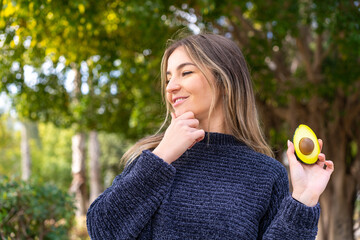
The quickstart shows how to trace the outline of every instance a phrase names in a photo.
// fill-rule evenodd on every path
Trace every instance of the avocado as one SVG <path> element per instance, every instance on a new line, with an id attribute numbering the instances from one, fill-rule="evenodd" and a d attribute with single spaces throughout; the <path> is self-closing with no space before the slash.
<path id="1" fill-rule="evenodd" d="M 318 160 L 318 156 L 320 152 L 320 148 L 317 137 L 316 136 L 312 129 L 306 125 L 302 124 L 300 124 L 294 132 L 293 141 L 295 149 L 295 154 L 298 160 L 306 164 L 313 164 Z"/>

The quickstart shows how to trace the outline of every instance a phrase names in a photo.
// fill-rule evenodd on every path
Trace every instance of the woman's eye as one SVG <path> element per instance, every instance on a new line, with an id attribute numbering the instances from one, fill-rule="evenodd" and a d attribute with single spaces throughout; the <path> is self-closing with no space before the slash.
<path id="1" fill-rule="evenodd" d="M 185 76 L 190 74 L 194 72 L 191 71 L 186 71 L 182 73 L 182 76 Z"/>

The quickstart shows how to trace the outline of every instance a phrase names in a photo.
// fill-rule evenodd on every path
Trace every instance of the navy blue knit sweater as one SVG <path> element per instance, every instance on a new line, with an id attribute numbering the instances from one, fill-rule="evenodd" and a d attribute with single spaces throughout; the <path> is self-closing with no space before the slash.
<path id="1" fill-rule="evenodd" d="M 290 197 L 287 171 L 278 161 L 256 152 L 237 140 L 233 136 L 216 133 L 206 133 L 205 139 L 195 145 L 178 159 L 170 165 L 149 151 L 145 151 L 113 181 L 113 184 L 92 203 L 87 214 L 87 225 L 89 234 L 92 239 L 223 239 L 279 239 L 300 240 L 315 239 L 320 211 L 319 204 L 314 207 L 308 207 Z"/>

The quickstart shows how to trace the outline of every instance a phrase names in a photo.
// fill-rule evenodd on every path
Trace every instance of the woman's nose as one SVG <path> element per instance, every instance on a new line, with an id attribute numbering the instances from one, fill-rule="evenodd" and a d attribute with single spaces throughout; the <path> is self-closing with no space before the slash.
<path id="1" fill-rule="evenodd" d="M 181 87 L 177 82 L 175 78 L 171 79 L 168 83 L 166 87 L 166 91 L 169 93 L 179 90 Z"/>

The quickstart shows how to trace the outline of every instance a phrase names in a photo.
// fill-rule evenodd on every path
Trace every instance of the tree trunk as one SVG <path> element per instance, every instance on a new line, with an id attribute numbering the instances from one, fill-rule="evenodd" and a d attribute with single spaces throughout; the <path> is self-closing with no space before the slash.
<path id="1" fill-rule="evenodd" d="M 85 140 L 85 133 L 80 132 L 73 136 L 72 141 L 72 172 L 73 178 L 70 189 L 70 192 L 75 194 L 75 204 L 77 208 L 76 212 L 76 216 L 82 216 L 86 215 L 87 210 L 88 206 L 88 196 L 86 184 L 86 165 Z M 82 83 L 81 76 L 80 72 L 76 64 L 73 64 L 73 71 L 75 72 L 74 83 L 74 98 L 73 100 L 74 104 L 79 104 L 81 96 L 81 87 Z"/>
<path id="2" fill-rule="evenodd" d="M 335 164 L 335 169 L 328 186 L 320 201 L 322 209 L 322 217 L 320 227 L 321 236 L 320 240 L 334 240 L 343 239 L 350 240 L 354 239 L 353 228 L 353 216 L 356 192 L 356 188 L 357 180 L 352 176 L 346 161 L 347 155 L 347 147 L 349 143 L 346 138 L 346 135 L 341 126 L 335 127 L 329 129 L 326 139 L 327 146 L 324 145 L 324 151 L 329 159 L 333 160 Z"/>
<path id="3" fill-rule="evenodd" d="M 100 156 L 100 146 L 98 138 L 98 134 L 96 130 L 91 130 L 89 137 L 89 146 L 90 168 L 90 200 L 89 198 L 90 203 L 94 201 L 103 190 L 101 180 L 101 172 L 99 160 Z M 87 81 L 89 88 L 89 94 L 90 100 L 94 95 L 94 88 L 93 69 L 90 65 L 89 70 L 89 76 Z M 93 102 L 89 102 L 88 107 L 90 111 L 96 111 L 96 107 L 94 107 Z"/>
<path id="4" fill-rule="evenodd" d="M 77 208 L 76 212 L 76 216 L 82 216 L 86 215 L 87 208 L 88 204 L 88 196 L 86 187 L 85 162 L 85 133 L 78 133 L 72 137 L 72 170 L 73 180 L 70 188 L 70 192 L 75 194 L 75 198 L 76 202 L 75 204 Z"/>
<path id="5" fill-rule="evenodd" d="M 90 168 L 90 203 L 94 201 L 102 191 L 102 187 L 100 173 L 100 165 L 99 161 L 100 155 L 100 145 L 98 139 L 98 135 L 97 131 L 92 131 L 90 132 L 89 141 L 89 146 Z"/>
<path id="6" fill-rule="evenodd" d="M 24 123 L 22 123 L 21 126 L 21 146 L 22 166 L 22 180 L 27 181 L 29 180 L 31 173 L 31 157 L 30 152 L 29 137 L 27 125 Z"/>

